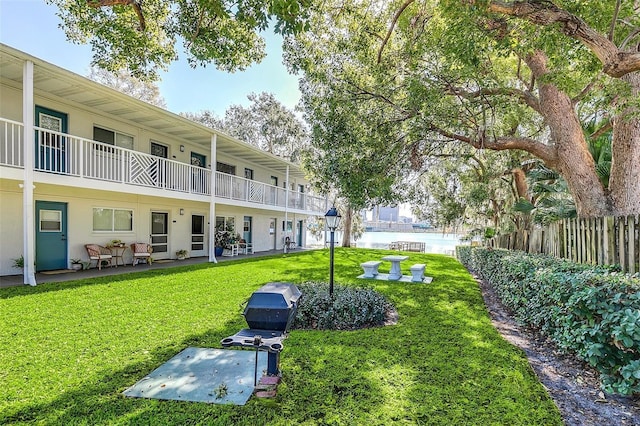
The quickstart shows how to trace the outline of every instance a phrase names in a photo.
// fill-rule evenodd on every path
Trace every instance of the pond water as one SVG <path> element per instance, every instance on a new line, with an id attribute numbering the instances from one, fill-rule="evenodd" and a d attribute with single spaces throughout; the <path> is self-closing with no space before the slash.
<path id="1" fill-rule="evenodd" d="M 425 251 L 428 253 L 453 254 L 457 245 L 461 245 L 460 236 L 456 234 L 428 233 L 413 233 L 391 232 L 365 232 L 361 238 L 357 242 L 357 247 L 370 248 L 382 248 L 387 249 L 390 243 L 394 241 L 400 241 L 421 242 L 425 243 Z"/>
<path id="2" fill-rule="evenodd" d="M 392 232 L 365 232 L 360 239 L 356 241 L 356 247 L 365 248 L 388 249 L 389 243 L 396 241 L 425 242 L 425 251 L 428 253 L 447 254 L 451 255 L 455 253 L 455 248 L 457 245 L 468 244 L 468 242 L 462 243 L 460 240 L 461 235 L 455 234 L 446 234 L 434 232 L 424 233 L 420 232 L 416 233 Z M 318 245 L 315 239 L 311 235 L 307 235 L 307 241 L 311 245 Z M 336 232 L 335 242 L 341 241 L 341 236 Z M 322 246 L 322 241 L 318 244 Z"/>

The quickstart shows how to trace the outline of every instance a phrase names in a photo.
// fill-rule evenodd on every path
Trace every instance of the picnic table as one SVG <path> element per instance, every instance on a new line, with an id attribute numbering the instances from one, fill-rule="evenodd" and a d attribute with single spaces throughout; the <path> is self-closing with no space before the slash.
<path id="1" fill-rule="evenodd" d="M 386 261 L 390 261 L 392 265 L 388 277 L 389 280 L 399 280 L 402 276 L 401 268 L 400 266 L 400 262 L 407 260 L 410 256 L 396 255 L 389 255 L 382 258 L 382 260 Z"/>

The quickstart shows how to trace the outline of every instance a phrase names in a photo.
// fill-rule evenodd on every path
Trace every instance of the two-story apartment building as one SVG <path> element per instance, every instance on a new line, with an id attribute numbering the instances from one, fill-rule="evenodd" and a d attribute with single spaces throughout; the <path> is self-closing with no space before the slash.
<path id="1" fill-rule="evenodd" d="M 216 224 L 231 224 L 239 236 L 252 243 L 254 251 L 281 249 L 287 236 L 299 245 L 305 245 L 306 223 L 309 216 L 322 216 L 327 209 L 325 198 L 311 194 L 303 171 L 294 164 L 209 128 L 111 89 L 0 43 L 0 276 L 20 273 L 12 260 L 24 256 L 24 283 L 35 285 L 35 271 L 67 269 L 72 258 L 88 259 L 84 245 L 91 243 L 104 245 L 115 239 L 128 243 L 143 242 L 152 244 L 154 259 L 172 259 L 177 250 L 188 250 L 190 257 L 205 256 L 215 262 L 214 237 Z M 124 263 L 131 263 L 131 252 L 125 252 Z"/>

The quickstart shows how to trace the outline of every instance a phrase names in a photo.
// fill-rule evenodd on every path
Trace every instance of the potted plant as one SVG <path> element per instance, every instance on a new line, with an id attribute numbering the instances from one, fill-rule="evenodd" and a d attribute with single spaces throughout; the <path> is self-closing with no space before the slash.
<path id="1" fill-rule="evenodd" d="M 188 257 L 188 251 L 184 249 L 181 249 L 176 251 L 176 255 L 178 260 L 182 260 Z"/>
<path id="2" fill-rule="evenodd" d="M 22 254 L 19 258 L 13 259 L 13 267 L 16 268 L 20 268 L 20 269 L 24 268 L 24 258 Z"/>
<path id="3" fill-rule="evenodd" d="M 216 230 L 214 243 L 215 247 L 215 256 L 220 257 L 224 250 L 224 248 L 231 244 L 231 241 L 234 236 L 234 230 L 232 226 L 228 225 L 219 225 Z"/>
<path id="4" fill-rule="evenodd" d="M 119 239 L 113 239 L 107 244 L 107 248 L 119 247 L 121 248 L 125 246 L 125 244 Z"/>
<path id="5" fill-rule="evenodd" d="M 71 259 L 70 261 L 71 265 L 71 269 L 76 270 L 76 271 L 79 270 L 83 269 L 83 263 L 81 259 Z"/>

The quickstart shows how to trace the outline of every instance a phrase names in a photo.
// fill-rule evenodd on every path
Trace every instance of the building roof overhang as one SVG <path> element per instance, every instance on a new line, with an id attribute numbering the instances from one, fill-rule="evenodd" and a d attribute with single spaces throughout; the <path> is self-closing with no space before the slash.
<path id="1" fill-rule="evenodd" d="M 142 128 L 147 128 L 201 147 L 208 153 L 213 135 L 216 135 L 217 151 L 284 174 L 289 166 L 290 177 L 304 178 L 305 174 L 297 165 L 223 133 L 200 124 L 166 110 L 139 100 L 18 50 L 4 44 L 0 43 L 0 76 L 4 81 L 21 89 L 23 82 L 23 67 L 26 60 L 34 63 L 34 92 L 40 96 L 56 98 L 134 123 Z"/>

